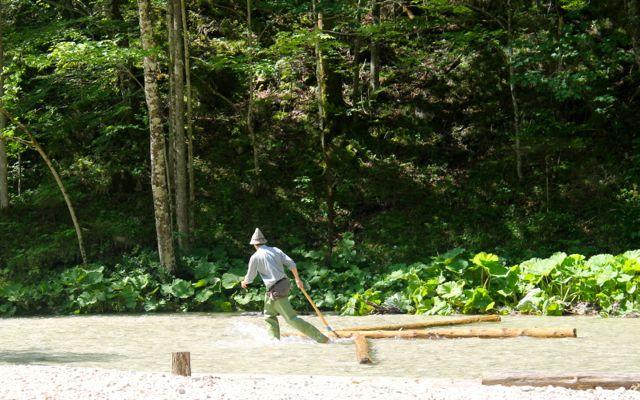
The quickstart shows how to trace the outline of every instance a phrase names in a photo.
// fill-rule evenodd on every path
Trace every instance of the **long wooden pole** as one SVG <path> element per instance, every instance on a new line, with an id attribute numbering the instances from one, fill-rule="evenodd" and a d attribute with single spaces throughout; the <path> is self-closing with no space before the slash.
<path id="1" fill-rule="evenodd" d="M 502 338 L 524 336 L 543 338 L 559 338 L 576 337 L 576 329 L 566 328 L 502 328 L 480 329 L 466 328 L 464 329 L 458 328 L 456 329 L 414 330 L 410 330 L 394 332 L 390 331 L 352 331 L 349 335 L 361 334 L 369 338 L 385 338 L 394 337 L 411 339 L 412 338 L 428 338 L 432 339 L 445 338 Z"/>
<path id="2" fill-rule="evenodd" d="M 466 324 L 482 322 L 501 322 L 501 317 L 497 315 L 482 315 L 480 316 L 471 316 L 452 319 L 446 319 L 426 321 L 422 322 L 387 325 L 361 326 L 340 329 L 339 332 L 346 331 L 364 331 L 387 330 L 396 330 L 419 329 L 441 326 L 445 326 Z"/>
<path id="3" fill-rule="evenodd" d="M 339 336 L 330 326 L 326 320 L 321 312 L 311 298 L 304 288 L 300 288 L 300 289 L 315 311 L 321 321 L 325 326 L 327 330 L 333 334 L 336 338 L 340 338 L 340 334 Z"/>
<path id="4" fill-rule="evenodd" d="M 606 389 L 628 388 L 640 388 L 640 373 L 560 373 L 556 374 L 542 373 L 504 373 L 483 377 L 482 382 L 483 385 L 527 386 L 557 386 L 574 389 L 592 389 L 598 387 Z"/>
<path id="5" fill-rule="evenodd" d="M 361 335 L 366 338 L 377 339 L 391 338 L 414 339 L 467 338 L 506 338 L 524 336 L 540 338 L 568 338 L 577 337 L 575 329 L 571 328 L 493 328 L 487 329 L 458 328 L 454 329 L 413 330 L 395 331 L 338 331 L 343 338 L 353 337 L 357 335 Z M 283 336 L 300 336 L 297 334 L 283 334 Z"/>

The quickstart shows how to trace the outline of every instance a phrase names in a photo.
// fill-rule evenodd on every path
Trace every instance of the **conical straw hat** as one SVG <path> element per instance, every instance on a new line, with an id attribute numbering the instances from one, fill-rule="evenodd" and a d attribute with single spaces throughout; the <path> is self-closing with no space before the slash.
<path id="1" fill-rule="evenodd" d="M 259 244 L 263 244 L 267 243 L 267 241 L 265 237 L 258 227 L 256 229 L 251 239 L 250 244 L 253 245 Z"/>

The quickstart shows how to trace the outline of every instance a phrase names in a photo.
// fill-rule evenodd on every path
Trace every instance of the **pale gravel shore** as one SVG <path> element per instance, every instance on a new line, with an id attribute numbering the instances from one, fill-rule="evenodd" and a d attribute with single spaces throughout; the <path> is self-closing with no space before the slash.
<path id="1" fill-rule="evenodd" d="M 304 375 L 242 375 L 238 374 L 198 375 L 188 378 L 153 372 L 136 372 L 102 369 L 31 365 L 0 365 L 0 400 L 25 399 L 51 400 L 106 399 L 178 399 L 182 400 L 203 399 L 239 400 L 244 399 L 279 400 L 320 399 L 359 399 L 376 400 L 380 399 L 463 400 L 489 399 L 502 400 L 524 399 L 529 400 L 555 400 L 564 399 L 587 400 L 640 400 L 640 392 L 621 389 L 613 391 L 600 389 L 580 391 L 550 387 L 540 388 L 522 387 L 484 386 L 473 380 L 314 376 Z"/>

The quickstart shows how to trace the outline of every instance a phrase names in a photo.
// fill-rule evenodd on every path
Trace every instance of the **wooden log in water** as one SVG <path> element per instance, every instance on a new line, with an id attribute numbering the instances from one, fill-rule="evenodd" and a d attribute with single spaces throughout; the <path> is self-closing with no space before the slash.
<path id="1" fill-rule="evenodd" d="M 598 387 L 609 389 L 623 388 L 640 390 L 640 373 L 560 373 L 556 374 L 540 373 L 504 373 L 483 377 L 482 384 L 487 385 L 526 386 L 557 386 L 575 389 L 592 389 Z"/>
<path id="2" fill-rule="evenodd" d="M 172 374 L 177 375 L 187 376 L 191 376 L 190 356 L 190 352 L 173 352 L 172 355 Z"/>
<path id="3" fill-rule="evenodd" d="M 542 338 L 562 338 L 577 337 L 576 329 L 570 328 L 467 328 L 453 328 L 450 329 L 414 330 L 392 331 L 340 331 L 341 337 L 351 337 L 358 335 L 373 339 L 391 338 L 415 339 L 420 338 L 429 339 L 452 338 L 505 338 L 523 336 Z M 301 334 L 293 333 L 295 334 L 285 334 L 282 336 L 301 336 Z"/>
<path id="4" fill-rule="evenodd" d="M 367 340 L 364 336 L 360 335 L 353 335 L 356 351 L 356 355 L 357 359 L 360 364 L 371 364 L 372 362 L 369 353 L 369 346 Z"/>
<path id="5" fill-rule="evenodd" d="M 419 338 L 435 339 L 442 338 L 503 338 L 525 336 L 541 338 L 559 338 L 576 337 L 576 330 L 571 328 L 468 328 L 454 328 L 452 329 L 415 330 L 397 331 L 351 331 L 349 336 L 357 334 L 360 334 L 368 338 L 408 338 L 406 339 Z"/>
<path id="6" fill-rule="evenodd" d="M 363 326 L 338 329 L 338 333 L 345 331 L 366 331 L 389 330 L 395 330 L 418 329 L 441 326 L 445 326 L 485 322 L 501 322 L 501 317 L 497 315 L 481 315 L 477 316 L 468 316 L 457 318 L 452 318 L 437 320 L 419 322 L 388 325 Z"/>

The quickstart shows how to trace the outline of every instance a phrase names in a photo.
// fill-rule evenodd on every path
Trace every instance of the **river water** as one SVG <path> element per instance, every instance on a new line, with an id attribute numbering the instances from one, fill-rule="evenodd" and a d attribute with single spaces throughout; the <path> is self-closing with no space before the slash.
<path id="1" fill-rule="evenodd" d="M 476 378 L 488 373 L 503 371 L 588 372 L 640 372 L 640 319 L 604 319 L 596 317 L 546 317 L 506 316 L 501 323 L 474 324 L 473 327 L 564 327 L 577 329 L 578 338 L 540 339 L 525 337 L 502 339 L 469 339 L 413 340 L 391 339 L 369 340 L 374 365 L 359 365 L 355 360 L 354 345 L 348 340 L 340 340 L 327 346 L 299 338 L 286 338 L 279 342 L 269 340 L 261 317 L 226 314 L 186 314 L 168 314 L 17 318 L 0 319 L 0 364 L 31 364 L 62 365 L 166 372 L 170 370 L 170 352 L 190 350 L 193 373 L 257 373 L 466 378 Z M 328 316 L 329 323 L 335 328 L 357 325 L 390 324 L 421 321 L 440 318 L 430 316 L 387 315 L 383 316 L 351 317 Z M 303 318 L 320 327 L 316 317 Z M 292 331 L 281 320 L 284 332 Z"/>

